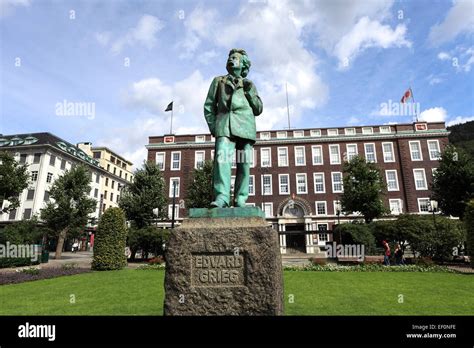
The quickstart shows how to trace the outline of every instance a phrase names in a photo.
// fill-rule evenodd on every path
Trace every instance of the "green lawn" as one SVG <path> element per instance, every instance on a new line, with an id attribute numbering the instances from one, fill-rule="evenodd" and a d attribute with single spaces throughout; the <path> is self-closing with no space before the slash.
<path id="1" fill-rule="evenodd" d="M 474 315 L 474 276 L 446 273 L 359 272 L 307 272 L 285 271 L 285 313 L 289 315 Z M 140 271 L 127 269 L 122 271 L 96 272 L 17 284 L 0 286 L 0 315 L 162 315 L 164 291 L 163 287 L 164 271 Z M 398 303 L 400 293 L 403 297 L 404 303 Z M 71 295 L 75 296 L 75 304 L 70 303 Z"/>

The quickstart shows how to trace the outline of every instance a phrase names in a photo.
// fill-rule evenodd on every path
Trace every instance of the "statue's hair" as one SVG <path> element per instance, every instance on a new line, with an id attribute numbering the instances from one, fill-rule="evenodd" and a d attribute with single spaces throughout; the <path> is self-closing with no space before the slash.
<path id="1" fill-rule="evenodd" d="M 246 77 L 248 73 L 251 66 L 251 62 L 245 50 L 243 49 L 239 49 L 233 48 L 235 49 L 231 49 L 229 53 L 229 56 L 233 54 L 234 53 L 238 53 L 242 55 L 242 76 L 245 77 Z"/>

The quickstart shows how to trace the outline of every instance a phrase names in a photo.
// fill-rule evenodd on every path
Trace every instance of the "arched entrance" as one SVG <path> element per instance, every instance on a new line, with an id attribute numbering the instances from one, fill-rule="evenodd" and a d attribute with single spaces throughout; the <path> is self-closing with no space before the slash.
<path id="1" fill-rule="evenodd" d="M 280 220 L 283 226 L 282 232 L 285 245 L 286 253 L 291 254 L 306 253 L 306 237 L 304 216 L 309 215 L 308 206 L 304 200 L 294 197 L 282 202 L 279 207 L 279 212 Z"/>

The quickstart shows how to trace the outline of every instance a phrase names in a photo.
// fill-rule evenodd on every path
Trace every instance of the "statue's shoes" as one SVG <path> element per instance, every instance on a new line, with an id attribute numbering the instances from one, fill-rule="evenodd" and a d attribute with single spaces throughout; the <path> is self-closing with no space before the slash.
<path id="1" fill-rule="evenodd" d="M 226 206 L 225 202 L 219 201 L 221 200 L 218 200 L 211 202 L 210 206 L 212 207 L 210 208 L 224 208 Z"/>

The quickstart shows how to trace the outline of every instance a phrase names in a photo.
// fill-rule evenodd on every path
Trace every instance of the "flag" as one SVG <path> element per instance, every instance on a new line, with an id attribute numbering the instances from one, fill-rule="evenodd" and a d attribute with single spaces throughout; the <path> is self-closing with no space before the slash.
<path id="1" fill-rule="evenodd" d="M 173 102 L 171 102 L 167 107 L 165 110 L 165 112 L 170 111 L 174 110 L 173 109 Z"/>
<path id="2" fill-rule="evenodd" d="M 405 103 L 411 96 L 412 98 L 411 88 L 409 88 L 404 94 L 402 98 L 401 99 L 401 103 Z"/>

